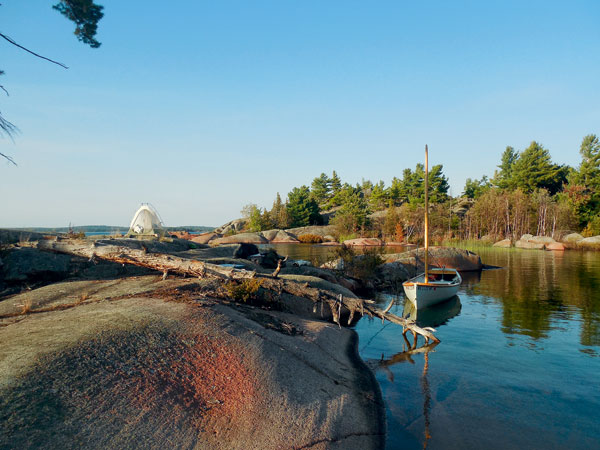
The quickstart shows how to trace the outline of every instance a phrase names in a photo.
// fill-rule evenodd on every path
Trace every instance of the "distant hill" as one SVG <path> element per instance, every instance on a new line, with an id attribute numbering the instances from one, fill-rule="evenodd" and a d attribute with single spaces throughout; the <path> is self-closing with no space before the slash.
<path id="1" fill-rule="evenodd" d="M 74 232 L 94 233 L 103 234 L 114 234 L 118 233 L 121 234 L 125 233 L 130 229 L 126 226 L 89 225 L 85 226 L 74 226 L 70 229 Z M 25 228 L 13 228 L 16 230 L 28 231 L 30 232 L 65 233 L 69 231 L 69 227 L 29 227 Z M 176 231 L 203 232 L 212 231 L 215 227 L 201 226 L 180 226 L 176 227 L 166 227 L 168 231 Z"/>

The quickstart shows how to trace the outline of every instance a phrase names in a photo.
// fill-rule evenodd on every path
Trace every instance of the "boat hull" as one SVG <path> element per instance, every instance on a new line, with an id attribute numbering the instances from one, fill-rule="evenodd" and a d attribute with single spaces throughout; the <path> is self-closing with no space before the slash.
<path id="1" fill-rule="evenodd" d="M 419 309 L 426 308 L 454 297 L 457 293 L 462 280 L 461 276 L 456 269 L 429 268 L 429 276 L 426 281 L 425 274 L 422 274 L 404 283 L 403 287 L 406 295 L 413 304 Z"/>
<path id="2" fill-rule="evenodd" d="M 406 295 L 411 302 L 416 305 L 417 309 L 425 308 L 447 300 L 453 297 L 457 294 L 459 288 L 459 284 L 453 285 L 439 285 L 415 283 L 408 283 L 404 285 L 404 290 Z"/>

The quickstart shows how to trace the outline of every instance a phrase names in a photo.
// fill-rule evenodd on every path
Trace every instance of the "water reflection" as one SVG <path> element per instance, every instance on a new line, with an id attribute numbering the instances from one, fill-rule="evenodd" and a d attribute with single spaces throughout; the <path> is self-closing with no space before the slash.
<path id="1" fill-rule="evenodd" d="M 424 354 L 424 365 L 420 381 L 423 398 L 424 437 L 423 442 L 423 449 L 427 449 L 428 443 L 432 436 L 430 431 L 431 419 L 430 415 L 432 403 L 432 399 L 430 386 L 428 378 L 429 360 L 429 353 L 440 343 L 433 343 L 417 347 L 416 342 L 412 346 L 404 336 L 406 349 L 386 359 L 382 358 L 377 361 L 366 361 L 374 370 L 380 370 L 384 371 L 390 382 L 394 383 L 394 373 L 389 367 L 401 363 L 408 362 L 415 365 L 412 355 L 420 354 Z"/>
<path id="2" fill-rule="evenodd" d="M 407 300 L 404 304 L 404 311 L 403 316 L 408 319 L 414 320 L 419 327 L 430 327 L 434 328 L 445 324 L 452 318 L 456 316 L 460 313 L 462 305 L 458 296 L 455 296 L 450 299 L 434 306 L 418 310 L 414 304 Z"/>
<path id="3" fill-rule="evenodd" d="M 565 321 L 575 321 L 580 323 L 580 343 L 585 346 L 600 346 L 600 255 L 596 252 L 550 252 L 526 250 L 505 250 L 500 251 L 482 248 L 476 250 L 486 263 L 502 266 L 499 270 L 484 271 L 481 276 L 485 278 L 485 283 L 467 282 L 464 287 L 466 293 L 470 295 L 479 295 L 482 301 L 493 299 L 501 302 L 502 308 L 501 329 L 505 334 L 518 335 L 525 335 L 537 340 L 548 338 L 552 331 L 565 326 Z"/>
<path id="4" fill-rule="evenodd" d="M 446 314 L 417 313 L 416 320 L 420 326 L 434 326 L 442 344 L 416 347 L 402 337 L 402 329 L 373 320 L 362 320 L 355 326 L 361 340 L 361 356 L 374 370 L 386 403 L 388 429 L 387 448 L 463 449 L 468 448 L 504 449 L 597 448 L 600 441 L 600 387 L 597 376 L 600 370 L 600 253 L 566 252 L 562 254 L 541 251 L 474 249 L 485 263 L 503 267 L 478 274 L 464 274 L 459 300 L 438 306 Z M 393 313 L 412 317 L 411 307 L 399 299 Z M 384 307 L 389 301 L 389 297 L 380 300 Z"/>
<path id="5" fill-rule="evenodd" d="M 600 346 L 600 252 L 588 252 L 572 251 L 558 252 L 512 249 L 499 249 L 487 247 L 468 247 L 480 255 L 484 263 L 502 268 L 480 272 L 462 273 L 463 281 L 460 293 L 465 293 L 465 298 L 482 304 L 497 305 L 501 308 L 500 317 L 500 329 L 507 336 L 527 336 L 537 341 L 548 339 L 552 332 L 577 324 L 580 344 L 584 346 Z M 277 244 L 272 246 L 280 253 L 296 259 L 303 259 L 321 262 L 331 257 L 335 249 L 331 247 L 301 244 Z M 399 251 L 398 249 L 384 248 L 384 251 Z"/>

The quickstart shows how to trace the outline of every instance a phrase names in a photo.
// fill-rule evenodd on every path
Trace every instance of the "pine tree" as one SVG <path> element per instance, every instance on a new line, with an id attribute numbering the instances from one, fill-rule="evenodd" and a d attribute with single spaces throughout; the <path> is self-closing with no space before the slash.
<path id="1" fill-rule="evenodd" d="M 274 227 L 278 229 L 286 229 L 289 225 L 289 218 L 286 206 L 282 201 L 278 191 L 270 213 L 270 217 Z"/>
<path id="2" fill-rule="evenodd" d="M 369 205 L 373 211 L 377 211 L 385 208 L 385 206 L 387 203 L 387 191 L 385 188 L 383 181 L 379 181 L 379 183 L 373 186 L 369 199 Z"/>
<path id="3" fill-rule="evenodd" d="M 311 195 L 314 199 L 319 205 L 324 203 L 330 198 L 331 190 L 331 181 L 325 173 L 321 173 L 319 177 L 314 178 L 311 185 Z"/>
<path id="4" fill-rule="evenodd" d="M 432 203 L 442 203 L 448 199 L 447 191 L 448 193 L 449 187 L 448 180 L 443 173 L 443 165 L 436 165 L 431 168 L 429 175 L 429 198 Z M 424 186 L 423 191 L 424 193 Z"/>
<path id="5" fill-rule="evenodd" d="M 321 217 L 319 213 L 319 208 L 316 202 L 310 195 L 310 189 L 306 186 L 302 186 L 299 188 L 294 188 L 288 195 L 288 200 L 286 208 L 290 218 L 290 223 L 292 227 L 297 227 L 320 224 L 321 220 Z"/>
<path id="6" fill-rule="evenodd" d="M 254 204 L 247 204 L 241 211 L 244 218 L 248 219 L 246 227 L 249 231 L 256 232 L 263 231 L 272 228 L 272 224 L 271 219 L 269 213 L 266 209 L 263 210 Z"/>
<path id="7" fill-rule="evenodd" d="M 369 209 L 360 188 L 355 188 L 346 184 L 338 194 L 341 201 L 341 207 L 332 220 L 332 224 L 336 226 L 337 230 L 340 235 L 348 235 L 354 233 L 368 224 L 368 217 Z"/>
<path id="8" fill-rule="evenodd" d="M 578 169 L 572 171 L 569 177 L 569 185 L 565 190 L 572 204 L 576 210 L 582 226 L 583 226 L 598 218 L 600 211 L 600 141 L 597 136 L 592 134 L 584 137 L 580 149 L 582 160 Z"/>
<path id="9" fill-rule="evenodd" d="M 600 141 L 597 136 L 592 134 L 584 137 L 580 148 L 580 152 L 582 159 L 581 163 L 575 177 L 577 184 L 582 185 L 591 190 L 600 190 Z"/>
<path id="10" fill-rule="evenodd" d="M 519 157 L 519 153 L 515 151 L 513 147 L 507 146 L 501 157 L 501 164 L 497 166 L 500 170 L 494 175 L 493 184 L 502 189 L 513 189 L 514 185 L 513 174 L 514 166 Z"/>
<path id="11" fill-rule="evenodd" d="M 484 175 L 480 180 L 468 178 L 466 179 L 464 191 L 464 197 L 475 199 L 479 198 L 481 195 L 491 188 L 491 184 L 486 175 Z"/>
<path id="12" fill-rule="evenodd" d="M 512 178 L 516 187 L 522 188 L 524 192 L 530 193 L 537 189 L 547 189 L 552 195 L 561 190 L 564 182 L 566 183 L 567 167 L 553 164 L 548 150 L 544 148 L 537 142 L 533 141 L 528 148 L 523 151 L 519 156 L 513 167 Z"/>
<path id="13" fill-rule="evenodd" d="M 332 173 L 332 178 L 331 176 L 330 183 L 331 195 L 332 197 L 336 195 L 340 191 L 342 187 L 342 183 L 341 180 L 337 174 L 335 170 Z"/>

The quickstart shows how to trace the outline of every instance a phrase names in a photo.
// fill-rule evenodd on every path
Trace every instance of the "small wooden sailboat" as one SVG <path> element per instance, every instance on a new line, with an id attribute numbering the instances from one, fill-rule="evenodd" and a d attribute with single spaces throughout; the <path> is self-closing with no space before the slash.
<path id="1" fill-rule="evenodd" d="M 406 295 L 410 301 L 414 303 L 417 309 L 424 308 L 442 302 L 451 298 L 457 294 L 462 279 L 457 270 L 446 268 L 429 268 L 428 253 L 428 148 L 426 145 L 425 150 L 425 238 L 425 250 L 424 273 L 420 274 L 402 284 Z"/>

